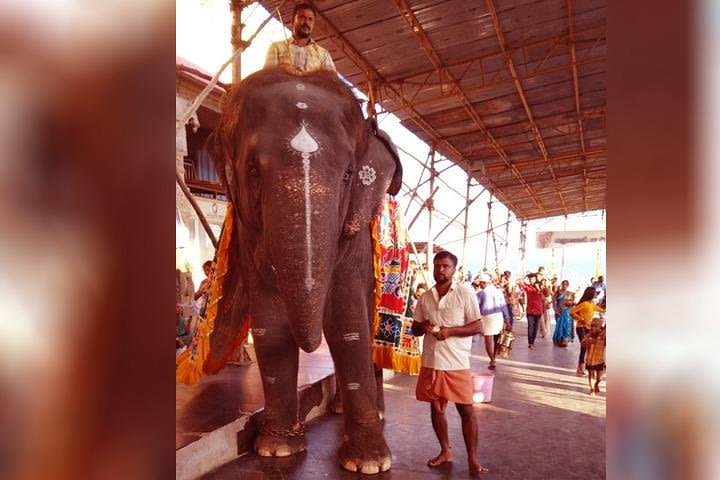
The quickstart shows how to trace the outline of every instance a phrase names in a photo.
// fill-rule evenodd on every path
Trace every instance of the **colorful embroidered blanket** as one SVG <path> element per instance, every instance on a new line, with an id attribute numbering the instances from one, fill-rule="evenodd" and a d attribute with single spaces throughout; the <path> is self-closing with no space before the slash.
<path id="1" fill-rule="evenodd" d="M 376 366 L 417 376 L 420 369 L 420 354 L 419 341 L 411 332 L 412 318 L 404 316 L 409 301 L 411 280 L 408 276 L 409 252 L 401 210 L 397 201 L 391 196 L 387 194 L 381 214 L 373 221 L 371 228 L 374 242 L 374 259 L 376 284 L 375 293 L 375 319 L 373 327 L 373 360 Z"/>
<path id="2" fill-rule="evenodd" d="M 371 223 L 374 249 L 375 281 L 375 311 L 373 327 L 373 360 L 377 366 L 417 376 L 420 369 L 420 354 L 419 341 L 411 332 L 412 318 L 404 316 L 409 299 L 411 281 L 407 277 L 409 258 L 407 241 L 401 211 L 397 201 L 388 194 L 381 213 Z M 206 318 L 199 320 L 192 342 L 188 349 L 179 355 L 176 361 L 176 381 L 190 385 L 198 382 L 203 373 L 203 365 L 209 353 L 209 338 L 213 330 L 219 302 L 223 295 L 223 285 L 228 269 L 228 251 L 233 230 L 233 206 L 229 203 L 216 258 L 216 273 L 211 289 Z M 240 345 L 247 336 L 250 324 L 249 316 L 244 322 L 236 339 L 236 345 Z"/>

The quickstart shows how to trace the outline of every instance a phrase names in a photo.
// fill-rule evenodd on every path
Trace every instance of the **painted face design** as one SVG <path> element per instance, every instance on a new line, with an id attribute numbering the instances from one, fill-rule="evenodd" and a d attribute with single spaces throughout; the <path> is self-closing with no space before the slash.
<path id="1" fill-rule="evenodd" d="M 299 131 L 294 135 L 290 141 L 290 147 L 297 152 L 299 152 L 302 160 L 304 179 L 305 211 L 306 235 L 306 251 L 305 286 L 309 293 L 315 283 L 312 275 L 312 239 L 311 235 L 312 223 L 312 201 L 310 189 L 310 155 L 318 151 L 320 147 L 316 140 L 307 130 L 305 122 L 301 123 Z"/>
<path id="2" fill-rule="evenodd" d="M 375 169 L 369 166 L 365 165 L 358 173 L 358 175 L 364 186 L 368 186 L 374 182 L 377 178 Z"/>

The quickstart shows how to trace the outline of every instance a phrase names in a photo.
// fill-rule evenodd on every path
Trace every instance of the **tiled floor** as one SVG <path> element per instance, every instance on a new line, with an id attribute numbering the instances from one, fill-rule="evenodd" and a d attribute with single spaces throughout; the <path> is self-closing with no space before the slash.
<path id="1" fill-rule="evenodd" d="M 594 398 L 588 395 L 587 379 L 574 376 L 579 348 L 577 341 L 565 349 L 554 347 L 550 338 L 537 339 L 534 350 L 528 350 L 524 323 L 519 322 L 515 330 L 517 338 L 509 360 L 499 360 L 495 376 L 492 403 L 476 404 L 479 433 L 478 459 L 491 471 L 482 478 L 523 479 L 605 479 L 605 392 Z M 467 459 L 457 412 L 451 406 L 447 411 L 450 439 L 455 455 L 454 463 L 435 469 L 428 468 L 424 462 L 440 450 L 430 422 L 429 405 L 414 399 L 415 376 L 395 375 L 385 381 L 386 418 L 385 435 L 392 452 L 393 465 L 390 471 L 366 478 L 381 479 L 468 479 Z M 342 435 L 342 424 L 340 416 L 326 415 L 309 424 L 308 451 L 288 458 L 267 459 L 248 454 L 206 475 L 204 479 L 310 479 L 323 478 L 338 479 L 361 478 L 358 474 L 343 471 L 337 463 L 335 453 Z M 487 362 L 482 341 L 473 344 L 472 369 L 486 372 Z M 252 381 L 250 373 L 243 380 Z"/>

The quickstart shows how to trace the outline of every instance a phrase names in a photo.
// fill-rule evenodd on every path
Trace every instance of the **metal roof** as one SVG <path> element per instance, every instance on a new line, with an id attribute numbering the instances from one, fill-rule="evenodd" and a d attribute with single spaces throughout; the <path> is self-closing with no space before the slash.
<path id="1" fill-rule="evenodd" d="M 368 95 L 370 85 L 375 98 L 383 108 L 401 118 L 402 125 L 466 170 L 523 221 L 605 208 L 606 204 L 606 0 L 318 0 L 314 2 L 319 12 L 313 39 L 330 51 L 339 72 Z M 286 0 L 280 11 L 283 20 L 290 23 L 293 3 Z M 267 11 L 274 11 L 282 0 L 260 0 Z"/>

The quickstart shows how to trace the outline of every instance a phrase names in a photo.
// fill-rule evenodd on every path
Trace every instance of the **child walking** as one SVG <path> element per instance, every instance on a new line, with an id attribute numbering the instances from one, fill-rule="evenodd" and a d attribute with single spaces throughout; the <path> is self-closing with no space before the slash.
<path id="1" fill-rule="evenodd" d="M 605 359 L 606 337 L 605 328 L 602 324 L 602 319 L 592 319 L 590 331 L 581 342 L 586 349 L 586 367 L 589 373 L 588 377 L 590 390 L 589 394 L 593 396 L 600 391 L 599 385 L 605 368 Z M 595 377 L 595 383 L 593 387 L 593 377 Z"/>
<path id="2" fill-rule="evenodd" d="M 583 345 L 582 340 L 590 329 L 592 319 L 595 312 L 605 312 L 605 310 L 592 302 L 596 294 L 596 290 L 592 287 L 587 287 L 584 292 L 577 305 L 570 310 L 570 315 L 576 322 L 576 332 L 581 345 L 577 370 L 577 376 L 585 376 L 584 372 L 586 349 Z"/>

